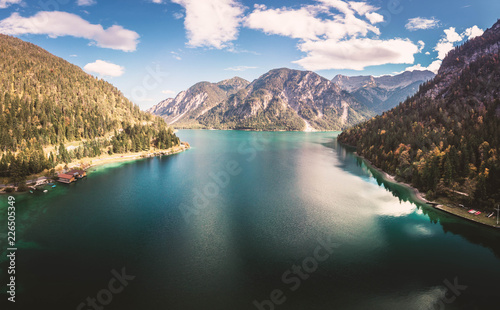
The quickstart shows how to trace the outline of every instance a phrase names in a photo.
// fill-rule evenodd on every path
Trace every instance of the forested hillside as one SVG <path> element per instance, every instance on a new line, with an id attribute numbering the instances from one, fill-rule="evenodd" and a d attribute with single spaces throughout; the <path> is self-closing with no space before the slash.
<path id="1" fill-rule="evenodd" d="M 124 97 L 122 93 L 111 84 L 91 76 L 78 67 L 67 62 L 34 45 L 13 37 L 0 35 L 0 137 L 0 176 L 18 180 L 29 174 L 37 173 L 46 169 L 54 167 L 57 163 L 67 162 L 76 158 L 97 156 L 104 152 L 122 152 L 146 150 L 151 147 L 166 148 L 179 144 L 179 140 L 163 120 L 144 112 Z M 81 141 L 81 146 L 69 151 L 63 146 L 66 142 Z M 56 151 L 48 153 L 43 149 L 55 149 L 50 146 L 56 146 Z"/>
<path id="2" fill-rule="evenodd" d="M 433 199 L 437 197 L 455 202 L 473 203 L 492 208 L 500 201 L 500 103 L 499 95 L 500 75 L 499 47 L 500 43 L 500 22 L 498 22 L 481 36 L 473 39 L 449 53 L 435 79 L 423 84 L 417 94 L 394 109 L 346 131 L 339 136 L 339 142 L 357 147 L 357 152 L 388 173 L 393 174 L 400 180 L 410 183 L 428 194 L 428 198 Z"/>

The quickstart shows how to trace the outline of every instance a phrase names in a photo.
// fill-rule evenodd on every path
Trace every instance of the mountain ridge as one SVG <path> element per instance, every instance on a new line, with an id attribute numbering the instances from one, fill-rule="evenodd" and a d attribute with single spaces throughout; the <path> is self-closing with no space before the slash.
<path id="1" fill-rule="evenodd" d="M 307 128 L 314 130 L 336 130 L 369 116 L 369 112 L 348 94 L 342 91 L 330 81 L 311 71 L 302 71 L 285 68 L 280 68 L 271 70 L 249 84 L 246 89 L 239 92 L 229 99 L 224 109 L 212 109 L 202 121 L 202 125 L 211 126 L 218 123 L 233 128 L 241 127 L 268 130 L 303 130 Z"/>
<path id="2" fill-rule="evenodd" d="M 436 76 L 432 71 L 416 71 L 408 71 L 395 75 L 386 75 L 378 77 L 370 76 L 355 76 L 349 77 L 341 75 L 337 75 L 332 81 L 343 89 L 349 92 L 359 101 L 364 104 L 378 114 L 391 109 L 403 101 L 409 96 L 413 95 L 417 91 L 420 84 Z"/>

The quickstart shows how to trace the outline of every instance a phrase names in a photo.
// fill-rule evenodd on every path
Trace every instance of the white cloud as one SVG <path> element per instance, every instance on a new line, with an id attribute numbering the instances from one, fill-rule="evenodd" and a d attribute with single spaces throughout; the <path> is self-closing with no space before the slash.
<path id="1" fill-rule="evenodd" d="M 248 66 L 238 66 L 234 67 L 230 67 L 223 70 L 230 71 L 235 71 L 240 72 L 245 71 L 251 69 L 255 69 L 258 67 Z"/>
<path id="2" fill-rule="evenodd" d="M 355 13 L 354 11 L 349 4 L 349 3 L 339 0 L 315 0 L 318 2 L 322 3 L 327 7 L 334 8 L 340 12 L 346 15 L 352 15 Z"/>
<path id="3" fill-rule="evenodd" d="M 400 39 L 382 40 L 365 38 L 361 39 L 354 38 L 346 41 L 326 40 L 305 42 L 299 45 L 300 49 L 308 54 L 305 58 L 294 62 L 309 70 L 344 69 L 362 70 L 368 66 L 380 65 L 392 63 L 397 64 L 403 63 L 410 64 L 414 62 L 414 54 L 418 53 L 418 47 L 408 39 Z"/>
<path id="4" fill-rule="evenodd" d="M 287 8 L 275 9 L 269 9 L 262 5 L 256 6 L 254 11 L 245 19 L 245 26 L 250 28 L 264 31 L 265 33 L 279 35 L 306 40 L 318 40 L 324 37 L 339 40 L 348 36 L 353 36 L 357 35 L 366 36 L 369 32 L 381 34 L 378 28 L 355 16 L 355 12 L 350 7 L 347 3 L 337 0 L 320 0 L 324 5 L 312 5 L 304 6 L 298 9 Z M 346 13 L 338 14 L 331 12 L 331 8 Z M 331 15 L 331 18 L 327 19 L 321 18 L 320 15 Z"/>
<path id="5" fill-rule="evenodd" d="M 405 26 L 405 28 L 411 31 L 430 29 L 435 28 L 439 26 L 439 20 L 435 19 L 434 17 L 430 18 L 416 17 L 417 18 L 412 18 L 408 20 L 408 22 Z"/>
<path id="6" fill-rule="evenodd" d="M 434 72 L 436 74 L 437 74 L 442 62 L 441 60 L 434 60 L 429 66 L 425 67 L 424 67 L 420 64 L 419 64 L 406 68 L 405 71 L 426 71 L 426 70 Z"/>
<path id="7" fill-rule="evenodd" d="M 418 43 L 419 48 L 418 52 L 421 53 L 425 47 L 425 42 L 421 40 L 419 40 Z"/>
<path id="8" fill-rule="evenodd" d="M 423 71 L 427 70 L 427 67 L 424 67 L 420 64 L 416 64 L 418 65 L 414 65 L 410 67 L 408 67 L 403 71 L 404 72 L 409 71 L 407 72 L 419 71 Z M 402 72 L 395 72 L 398 74 L 401 74 Z"/>
<path id="9" fill-rule="evenodd" d="M 272 34 L 285 36 L 293 38 L 308 39 L 317 39 L 328 32 L 326 23 L 315 17 L 317 11 L 310 7 L 305 7 L 297 10 L 284 8 L 282 9 L 268 9 L 265 7 L 258 7 L 246 18 L 245 25 L 249 28 L 263 31 L 268 34 Z"/>
<path id="10" fill-rule="evenodd" d="M 233 46 L 232 46 L 227 49 L 228 52 L 239 54 L 240 53 L 246 53 L 255 55 L 259 56 L 263 54 L 260 53 L 255 51 L 249 50 L 244 49 L 236 48 Z"/>
<path id="11" fill-rule="evenodd" d="M 203 46 L 221 49 L 228 46 L 228 42 L 235 40 L 238 34 L 238 28 L 241 22 L 243 12 L 243 8 L 236 0 L 172 0 L 172 2 L 179 4 L 184 7 L 186 11 L 186 15 L 184 23 L 189 41 L 188 44 L 193 47 L 201 47 Z"/>
<path id="12" fill-rule="evenodd" d="M 427 70 L 431 71 L 437 74 L 442 62 L 441 60 L 436 60 L 432 62 L 427 68 Z"/>
<path id="13" fill-rule="evenodd" d="M 94 0 L 77 0 L 77 5 L 80 6 L 90 6 L 96 4 L 96 1 Z"/>
<path id="14" fill-rule="evenodd" d="M 3 9 L 8 7 L 13 4 L 18 4 L 22 2 L 22 0 L 0 0 L 0 9 Z"/>
<path id="15" fill-rule="evenodd" d="M 464 32 L 463 35 L 468 37 L 468 39 L 471 39 L 475 37 L 483 35 L 484 31 L 481 29 L 476 25 L 472 26 L 474 27 L 467 28 Z"/>
<path id="16" fill-rule="evenodd" d="M 45 34 L 52 38 L 56 38 L 62 36 L 73 36 L 90 40 L 99 47 L 120 50 L 128 52 L 135 51 L 138 43 L 139 36 L 136 32 L 125 29 L 121 26 L 115 25 L 105 29 L 99 24 L 92 24 L 77 15 L 69 13 L 56 11 L 47 12 L 43 11 L 31 17 L 22 17 L 16 12 L 9 17 L 0 21 L 0 32 L 9 35 L 36 34 Z"/>
<path id="17" fill-rule="evenodd" d="M 432 62 L 429 66 L 425 67 L 419 64 L 406 68 L 405 71 L 426 70 L 432 71 L 437 74 L 442 63 L 442 61 L 446 56 L 448 52 L 454 48 L 454 43 L 463 41 L 464 38 L 467 37 L 471 38 L 482 34 L 484 32 L 476 26 L 474 26 L 467 29 L 462 34 L 458 34 L 453 26 L 444 30 L 445 35 L 439 40 L 434 50 L 438 52 L 437 59 Z M 430 55 L 430 53 L 426 51 L 425 55 Z"/>
<path id="18" fill-rule="evenodd" d="M 458 42 L 463 40 L 463 36 L 457 33 L 455 28 L 453 27 L 448 28 L 450 29 L 445 29 L 444 31 L 446 35 L 446 40 L 451 43 Z"/>
<path id="19" fill-rule="evenodd" d="M 442 40 L 440 41 L 439 41 L 434 49 L 434 50 L 438 52 L 438 59 L 439 59 L 443 60 L 446 56 L 448 52 L 452 50 L 454 47 L 453 43 L 445 41 L 446 40 Z"/>
<path id="20" fill-rule="evenodd" d="M 453 49 L 454 48 L 454 44 L 455 42 L 459 42 L 463 40 L 464 36 L 457 33 L 455 28 L 454 27 L 450 27 L 450 28 L 444 30 L 445 36 L 439 40 L 434 50 L 438 52 L 438 59 L 442 60 L 446 57 L 447 53 Z"/>
<path id="21" fill-rule="evenodd" d="M 368 13 L 365 15 L 368 20 L 369 20 L 371 24 L 374 24 L 379 23 L 384 21 L 384 19 L 383 15 L 373 12 L 372 13 Z"/>
<path id="22" fill-rule="evenodd" d="M 270 8 L 262 4 L 255 4 L 252 12 L 243 18 L 243 7 L 235 0 L 216 0 L 212 1 L 198 0 L 172 0 L 172 2 L 182 5 L 186 9 L 184 22 L 190 46 L 195 47 L 205 46 L 209 47 L 233 49 L 230 42 L 236 39 L 240 25 L 253 29 L 262 31 L 270 35 L 279 35 L 301 40 L 297 47 L 308 55 L 295 62 L 306 69 L 315 70 L 334 68 L 340 68 L 361 70 L 366 66 L 393 63 L 413 63 L 414 59 L 413 55 L 419 52 L 419 47 L 407 39 L 380 40 L 367 38 L 370 34 L 376 36 L 381 34 L 380 29 L 373 25 L 384 21 L 384 17 L 375 11 L 379 10 L 365 1 L 315 0 L 316 4 L 308 5 L 303 5 L 297 8 L 284 7 L 280 8 Z M 251 69 L 252 67 L 239 66 L 225 69 L 237 71 Z M 420 50 L 424 47 L 420 44 Z"/>
<path id="23" fill-rule="evenodd" d="M 364 2 L 358 2 L 350 1 L 348 2 L 351 8 L 352 9 L 360 15 L 365 15 L 371 12 L 378 10 L 378 8 Z"/>
<path id="24" fill-rule="evenodd" d="M 171 95 L 175 94 L 175 91 L 171 90 L 164 90 L 160 92 L 163 92 L 161 93 L 167 95 Z"/>
<path id="25" fill-rule="evenodd" d="M 83 69 L 88 72 L 100 74 L 98 75 L 102 76 L 119 77 L 119 76 L 123 75 L 125 70 L 124 67 L 105 61 L 101 60 L 97 60 L 93 63 L 90 63 L 86 65 L 85 65 Z"/>
<path id="26" fill-rule="evenodd" d="M 377 38 L 368 38 L 369 35 L 378 36 L 382 32 L 373 24 L 384 21 L 383 16 L 374 12 L 379 9 L 365 2 L 333 0 L 316 0 L 317 4 L 313 5 L 304 5 L 298 8 L 269 8 L 264 5 L 255 5 L 252 13 L 247 16 L 244 23 L 246 27 L 263 31 L 268 34 L 280 35 L 301 40 L 298 45 L 299 50 L 307 54 L 304 58 L 293 62 L 308 70 L 347 69 L 362 70 L 367 66 L 395 63 L 406 63 L 410 64 L 414 62 L 414 54 L 419 52 L 419 47 L 407 39 L 396 38 L 391 40 L 381 40 Z"/>
<path id="27" fill-rule="evenodd" d="M 473 38 L 482 35 L 484 31 L 475 25 L 467 29 L 461 34 L 456 32 L 456 28 L 452 27 L 444 30 L 445 36 L 439 40 L 434 50 L 438 52 L 438 59 L 443 60 L 449 51 L 451 51 L 454 47 L 454 43 L 460 42 L 464 40 L 464 38 L 472 39 Z"/>
<path id="28" fill-rule="evenodd" d="M 177 60 L 182 60 L 181 56 L 179 55 L 180 54 L 174 51 L 169 52 L 171 53 L 173 58 Z"/>
<path id="29" fill-rule="evenodd" d="M 162 4 L 163 2 L 163 0 L 151 0 L 152 2 L 158 4 Z"/>
<path id="30" fill-rule="evenodd" d="M 172 14 L 174 18 L 178 20 L 178 19 L 182 19 L 184 16 L 185 15 L 179 12 L 175 12 Z"/>
<path id="31" fill-rule="evenodd" d="M 406 71 L 423 70 L 428 70 L 433 72 L 437 74 L 443 60 L 446 56 L 454 47 L 454 43 L 463 41 L 466 37 L 470 39 L 481 35 L 485 32 L 476 25 L 472 27 L 468 28 L 461 34 L 456 32 L 456 28 L 452 27 L 444 30 L 444 35 L 438 42 L 434 50 L 438 52 L 437 59 L 432 62 L 428 67 L 424 67 L 420 64 L 419 64 L 406 68 L 405 72 Z M 430 53 L 426 51 L 425 55 L 430 55 Z M 425 42 L 419 41 L 419 44 L 423 44 Z"/>

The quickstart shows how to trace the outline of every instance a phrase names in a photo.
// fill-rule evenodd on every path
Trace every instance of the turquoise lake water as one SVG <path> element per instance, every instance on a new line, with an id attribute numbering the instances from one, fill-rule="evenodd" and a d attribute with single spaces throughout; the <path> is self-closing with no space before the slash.
<path id="1" fill-rule="evenodd" d="M 7 303 L 6 290 L 2 288 L 1 303 L 16 309 L 92 309 L 86 298 L 95 298 L 106 309 L 293 309 L 496 309 L 500 285 L 500 231 L 465 221 L 413 201 L 409 189 L 385 182 L 348 150 L 336 144 L 337 133 L 214 131 L 185 130 L 178 133 L 181 140 L 191 143 L 192 149 L 177 155 L 95 167 L 87 178 L 70 185 L 60 185 L 46 193 L 16 195 L 17 219 L 17 298 L 15 307 Z M 6 235 L 7 196 L 0 196 L 0 278 L 3 288 L 7 282 Z M 125 286 L 116 279 L 115 287 L 122 286 L 120 292 L 110 293 L 109 282 L 124 269 L 129 278 Z"/>

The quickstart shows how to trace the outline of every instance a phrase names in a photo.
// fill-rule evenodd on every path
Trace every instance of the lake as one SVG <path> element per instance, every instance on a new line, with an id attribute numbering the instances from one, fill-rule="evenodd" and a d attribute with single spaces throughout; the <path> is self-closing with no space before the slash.
<path id="1" fill-rule="evenodd" d="M 181 130 L 177 136 L 191 144 L 192 149 L 177 155 L 95 167 L 87 178 L 70 185 L 59 184 L 47 193 L 16 195 L 17 219 L 17 295 L 16 309 L 131 309 L 265 309 L 495 309 L 500 288 L 500 232 L 452 216 L 417 202 L 408 189 L 385 181 L 349 151 L 336 143 L 337 133 L 263 132 Z M 3 284 L 7 283 L 6 234 L 6 196 L 0 196 L 1 239 L 0 276 Z M 2 305 L 8 297 L 2 289 Z"/>

